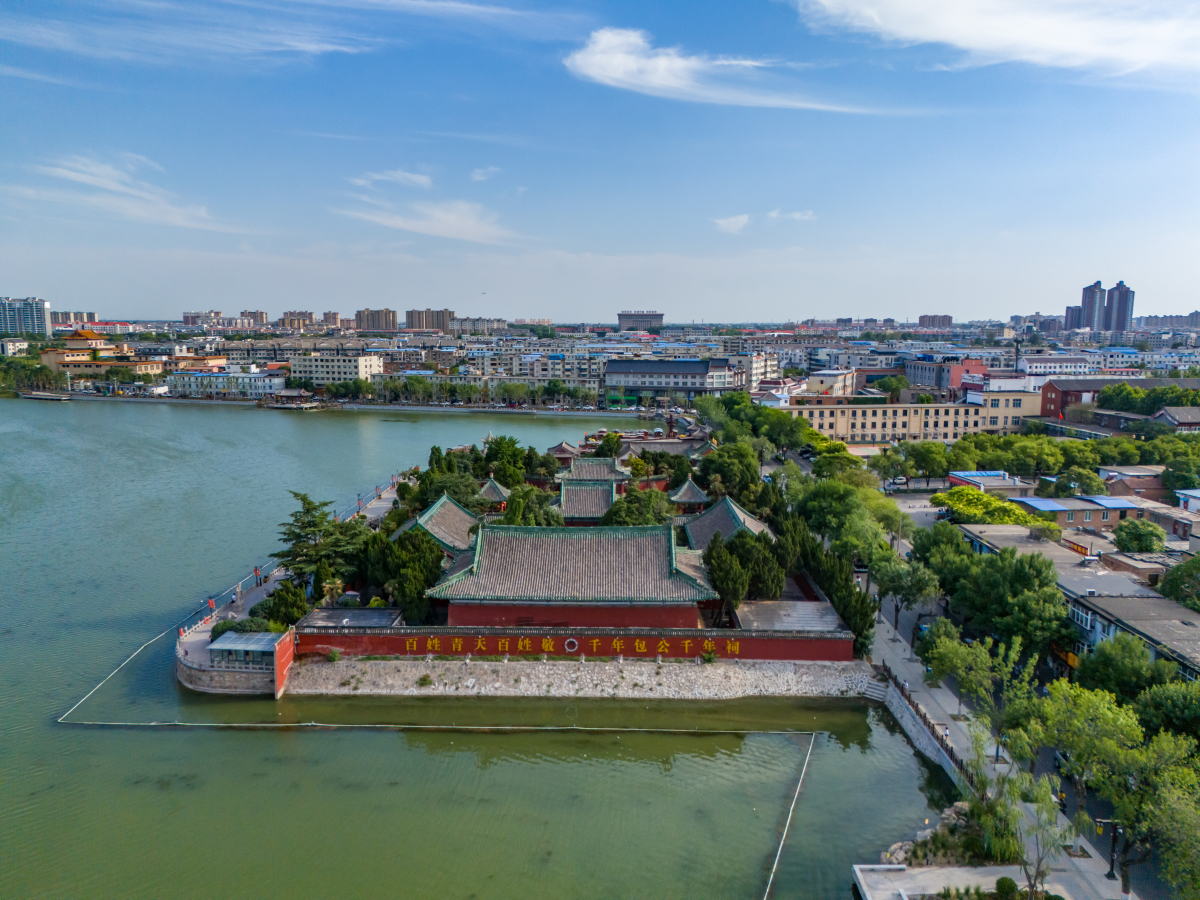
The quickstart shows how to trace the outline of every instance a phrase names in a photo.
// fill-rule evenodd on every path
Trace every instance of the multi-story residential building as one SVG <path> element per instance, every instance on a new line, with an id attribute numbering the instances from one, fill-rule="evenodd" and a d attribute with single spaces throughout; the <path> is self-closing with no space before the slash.
<path id="1" fill-rule="evenodd" d="M 37 334 L 49 337 L 52 333 L 50 303 L 37 298 L 14 299 L 9 297 L 0 297 L 0 334 Z"/>
<path id="2" fill-rule="evenodd" d="M 1036 356 L 1024 356 L 1015 364 L 1018 372 L 1034 375 L 1083 375 L 1092 374 L 1098 371 L 1094 361 L 1083 355 L 1065 355 L 1048 354 Z"/>
<path id="3" fill-rule="evenodd" d="M 185 370 L 169 375 L 165 378 L 169 391 L 173 396 L 199 398 L 203 397 L 261 399 L 273 396 L 285 388 L 286 377 L 280 371 L 260 371 L 252 367 L 228 367 L 223 371 Z"/>
<path id="4" fill-rule="evenodd" d="M 97 316 L 95 312 L 74 311 L 52 311 L 50 314 L 50 320 L 52 325 L 72 325 L 78 323 L 93 323 L 97 321 Z"/>
<path id="5" fill-rule="evenodd" d="M 28 349 L 29 345 L 27 341 L 15 339 L 0 340 L 0 356 L 5 356 L 10 357 L 24 355 Z"/>
<path id="6" fill-rule="evenodd" d="M 290 362 L 292 377 L 311 380 L 315 386 L 358 379 L 369 381 L 376 374 L 383 375 L 383 363 L 377 354 L 353 357 L 317 354 L 293 357 Z"/>
<path id="7" fill-rule="evenodd" d="M 813 371 L 808 377 L 808 393 L 829 396 L 850 396 L 856 390 L 856 376 L 853 370 L 831 368 Z"/>
<path id="8" fill-rule="evenodd" d="M 1078 328 L 1086 328 L 1096 332 L 1105 330 L 1104 325 L 1104 314 L 1105 292 L 1099 280 L 1093 284 L 1083 288 L 1081 294 L 1081 310 Z"/>
<path id="9" fill-rule="evenodd" d="M 308 311 L 286 311 L 282 314 L 281 319 L 299 320 L 305 325 L 312 325 L 316 323 L 315 313 Z"/>
<path id="10" fill-rule="evenodd" d="M 450 322 L 456 318 L 454 311 L 449 309 L 434 310 L 429 308 L 422 310 L 407 310 L 405 316 L 405 328 L 411 330 L 437 330 L 447 334 L 451 332 Z"/>
<path id="11" fill-rule="evenodd" d="M 793 395 L 788 410 L 794 417 L 804 416 L 813 428 L 833 439 L 849 443 L 869 444 L 915 440 L 954 442 L 967 434 L 982 433 L 1001 435 L 1017 433 L 1022 429 L 1021 416 L 1005 415 L 999 411 L 993 416 L 990 408 L 968 403 L 889 403 L 887 397 L 871 396 L 819 396 L 808 393 Z"/>
<path id="12" fill-rule="evenodd" d="M 618 313 L 618 331 L 647 331 L 653 329 L 661 329 L 663 325 L 664 315 L 653 311 L 631 311 L 627 310 Z"/>
<path id="13" fill-rule="evenodd" d="M 490 335 L 496 331 L 502 330 L 508 327 L 508 322 L 504 319 L 479 317 L 471 317 L 459 318 L 452 318 L 449 324 L 449 332 L 455 336 L 466 335 Z"/>
<path id="14" fill-rule="evenodd" d="M 683 395 L 690 402 L 699 396 L 708 395 L 719 396 L 728 392 L 743 389 L 744 372 L 733 367 L 727 360 L 715 358 L 692 360 L 635 358 L 610 360 L 605 367 L 604 379 L 605 393 L 611 402 L 634 402 L 642 396 L 662 397 L 678 394 Z"/>
<path id="15" fill-rule="evenodd" d="M 206 320 L 222 317 L 222 311 L 212 310 L 206 311 L 186 311 L 182 313 L 183 326 L 200 326 Z"/>
<path id="16" fill-rule="evenodd" d="M 1135 292 L 1125 285 L 1123 281 L 1119 281 L 1117 285 L 1107 291 L 1104 312 L 1103 331 L 1127 332 L 1132 330 L 1134 298 Z"/>
<path id="17" fill-rule="evenodd" d="M 918 321 L 919 328 L 950 328 L 952 325 L 952 316 L 948 315 L 920 315 Z"/>
<path id="18" fill-rule="evenodd" d="M 264 311 L 252 310 L 244 310 L 239 314 L 242 318 L 250 320 L 253 325 L 260 326 L 264 326 L 268 324 L 269 320 L 268 314 Z"/>
<path id="19" fill-rule="evenodd" d="M 397 331 L 397 325 L 398 317 L 396 312 L 386 308 L 379 310 L 366 309 L 357 311 L 355 315 L 355 329 L 361 331 Z"/>
<path id="20" fill-rule="evenodd" d="M 335 311 L 328 311 L 322 314 L 322 320 L 323 324 L 336 328 L 340 326 L 341 318 L 340 313 Z"/>

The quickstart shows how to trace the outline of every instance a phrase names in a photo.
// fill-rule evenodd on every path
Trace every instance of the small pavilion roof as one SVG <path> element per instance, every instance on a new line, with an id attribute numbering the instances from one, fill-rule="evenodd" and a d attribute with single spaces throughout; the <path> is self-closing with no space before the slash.
<path id="1" fill-rule="evenodd" d="M 703 504 L 709 502 L 710 498 L 692 479 L 690 474 L 685 482 L 669 495 L 672 502 L 684 505 L 690 505 Z"/>
<path id="2" fill-rule="evenodd" d="M 617 500 L 616 481 L 597 481 L 593 482 L 572 480 L 563 482 L 558 508 L 565 519 L 592 519 L 599 520 Z"/>
<path id="3" fill-rule="evenodd" d="M 571 455 L 575 457 L 581 456 L 582 452 L 576 445 L 563 441 L 558 444 L 548 448 L 547 453 L 557 456 L 566 455 Z"/>
<path id="4" fill-rule="evenodd" d="M 493 478 L 489 478 L 487 482 L 482 486 L 477 496 L 490 502 L 495 503 L 505 502 L 509 497 L 512 491 L 500 484 Z"/>
<path id="5" fill-rule="evenodd" d="M 704 512 L 698 515 L 684 526 L 690 546 L 694 549 L 702 550 L 706 548 L 714 535 L 719 531 L 725 540 L 731 539 L 739 530 L 747 529 L 756 535 L 765 532 L 774 538 L 773 534 L 765 523 L 751 515 L 730 498 L 726 496 Z"/>
<path id="6" fill-rule="evenodd" d="M 569 471 L 563 473 L 559 476 L 560 480 L 605 481 L 627 481 L 630 477 L 629 471 L 620 467 L 615 458 L 602 458 L 589 457 L 572 459 Z"/>
<path id="7" fill-rule="evenodd" d="M 676 548 L 672 526 L 575 528 L 483 525 L 476 537 L 476 549 L 471 567 L 447 577 L 428 591 L 428 596 L 458 602 L 692 604 L 717 597 L 707 581 L 699 553 Z"/>
<path id="8" fill-rule="evenodd" d="M 419 527 L 426 531 L 443 549 L 454 552 L 468 549 L 472 543 L 471 528 L 479 522 L 478 518 L 454 500 L 445 492 L 439 499 L 420 515 L 405 522 L 390 538 L 395 541 L 399 534 L 415 527 Z"/>

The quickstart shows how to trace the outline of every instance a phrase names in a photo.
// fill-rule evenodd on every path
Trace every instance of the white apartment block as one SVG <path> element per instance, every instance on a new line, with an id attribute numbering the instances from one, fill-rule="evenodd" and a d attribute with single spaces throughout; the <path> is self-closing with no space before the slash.
<path id="1" fill-rule="evenodd" d="M 359 379 L 370 381 L 374 375 L 383 374 L 383 363 L 377 354 L 356 357 L 315 355 L 294 357 L 290 360 L 292 377 L 311 380 L 315 386 Z"/>
<path id="2" fill-rule="evenodd" d="M 166 384 L 172 396 L 200 398 L 206 397 L 260 399 L 269 397 L 284 389 L 286 381 L 285 376 L 277 370 L 248 372 L 235 371 L 213 372 L 180 372 L 166 377 Z"/>

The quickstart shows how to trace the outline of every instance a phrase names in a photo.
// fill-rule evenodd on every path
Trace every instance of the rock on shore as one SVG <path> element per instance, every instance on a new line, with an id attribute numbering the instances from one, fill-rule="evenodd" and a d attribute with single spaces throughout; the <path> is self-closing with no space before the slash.
<path id="1" fill-rule="evenodd" d="M 764 661 L 697 663 L 690 662 L 628 660 L 603 662 L 519 660 L 499 661 L 354 660 L 345 658 L 335 662 L 308 657 L 300 660 L 288 677 L 287 694 L 355 695 L 636 698 L 682 699 L 731 699 L 753 696 L 838 697 L 861 695 L 872 675 L 865 663 Z"/>

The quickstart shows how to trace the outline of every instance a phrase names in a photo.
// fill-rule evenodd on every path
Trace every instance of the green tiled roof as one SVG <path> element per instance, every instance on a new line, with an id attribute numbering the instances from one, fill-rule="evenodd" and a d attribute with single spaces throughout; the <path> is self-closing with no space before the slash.
<path id="1" fill-rule="evenodd" d="M 693 505 L 707 503 L 710 498 L 692 479 L 690 474 L 686 481 L 670 494 L 670 500 L 676 504 Z"/>
<path id="2" fill-rule="evenodd" d="M 729 497 L 723 497 L 720 501 L 687 523 L 684 527 L 690 546 L 697 550 L 704 550 L 716 532 L 720 531 L 724 540 L 730 540 L 739 530 L 746 529 L 755 534 L 765 532 L 774 537 L 768 526 L 763 522 L 750 514 Z"/>
<path id="3" fill-rule="evenodd" d="M 505 502 L 510 495 L 511 491 L 494 480 L 494 478 L 490 478 L 481 488 L 478 495 L 481 498 L 493 503 Z"/>
<path id="4" fill-rule="evenodd" d="M 699 553 L 676 549 L 673 530 L 670 526 L 574 528 L 556 528 L 485 525 L 477 532 L 473 565 L 448 577 L 427 592 L 430 597 L 459 602 L 692 604 L 717 597 L 707 582 Z"/>
<path id="5" fill-rule="evenodd" d="M 391 540 L 395 540 L 399 534 L 414 527 L 419 527 L 426 531 L 443 549 L 454 552 L 466 550 L 473 544 L 470 529 L 479 521 L 477 517 L 452 499 L 448 494 L 444 493 L 438 500 L 416 518 L 408 520 L 392 535 Z"/>
<path id="6" fill-rule="evenodd" d="M 560 513 L 567 519 L 592 519 L 599 520 L 608 510 L 617 499 L 616 481 L 583 481 L 571 480 L 563 482 L 559 504 Z"/>
<path id="7" fill-rule="evenodd" d="M 628 470 L 621 468 L 613 458 L 602 458 L 588 457 L 573 459 L 568 471 L 559 476 L 560 480 L 607 481 L 627 481 L 630 476 Z"/>

